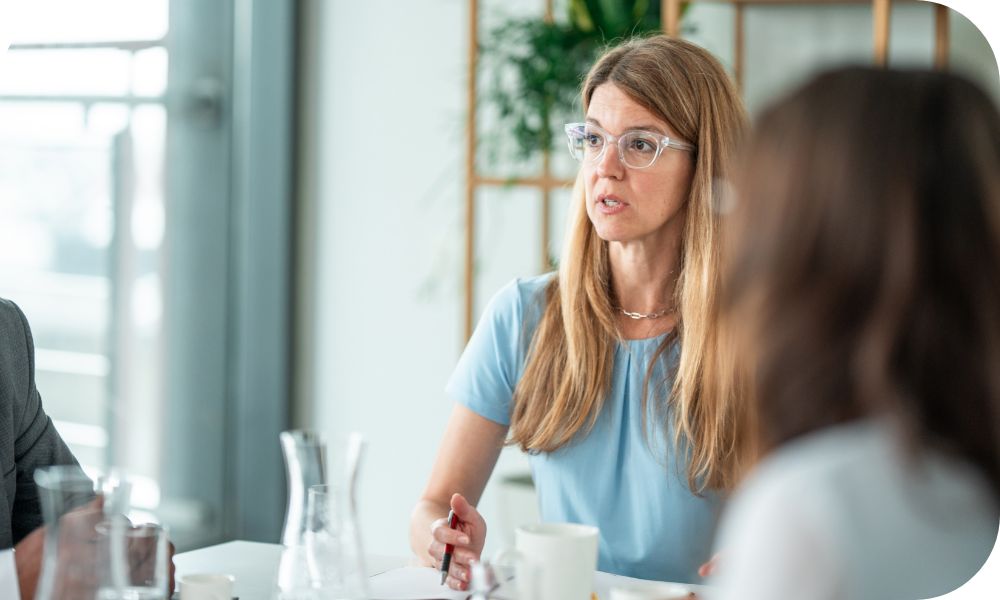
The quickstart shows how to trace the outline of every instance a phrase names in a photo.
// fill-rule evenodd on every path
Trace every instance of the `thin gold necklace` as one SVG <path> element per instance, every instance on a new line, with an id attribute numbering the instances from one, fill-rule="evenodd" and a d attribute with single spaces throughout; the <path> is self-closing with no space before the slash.
<path id="1" fill-rule="evenodd" d="M 650 313 L 630 312 L 621 307 L 616 307 L 616 309 L 624 315 L 634 320 L 647 319 L 657 319 L 667 314 L 672 311 L 669 307 L 657 312 Z"/>

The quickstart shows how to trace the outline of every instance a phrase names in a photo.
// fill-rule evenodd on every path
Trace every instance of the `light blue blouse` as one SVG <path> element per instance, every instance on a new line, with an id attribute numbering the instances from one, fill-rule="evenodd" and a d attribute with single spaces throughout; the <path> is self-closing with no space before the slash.
<path id="1" fill-rule="evenodd" d="M 592 524 L 600 528 L 599 570 L 633 577 L 680 582 L 700 582 L 696 569 L 709 558 L 720 505 L 716 496 L 698 497 L 687 486 L 683 458 L 680 463 L 663 424 L 669 422 L 668 413 L 654 401 L 647 403 L 647 430 L 644 435 L 641 396 L 649 362 L 664 337 L 630 341 L 617 345 L 610 393 L 593 429 L 556 451 L 529 456 L 543 521 Z M 513 392 L 523 372 L 527 350 L 544 308 L 545 290 L 553 275 L 515 280 L 499 291 L 489 304 L 446 387 L 449 396 L 485 418 L 509 426 Z M 661 399 L 670 388 L 669 365 L 675 365 L 679 350 L 675 344 L 656 367 L 649 388 Z"/>

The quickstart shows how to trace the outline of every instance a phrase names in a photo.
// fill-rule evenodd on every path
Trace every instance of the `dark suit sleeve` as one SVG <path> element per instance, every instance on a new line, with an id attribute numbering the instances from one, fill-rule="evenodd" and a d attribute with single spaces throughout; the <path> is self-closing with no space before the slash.
<path id="1" fill-rule="evenodd" d="M 20 309 L 11 303 L 4 302 L 4 309 L 11 307 L 16 313 L 24 346 L 24 367 L 16 369 L 14 374 L 17 402 L 14 408 L 14 424 L 16 431 L 14 446 L 14 457 L 16 472 L 16 490 L 11 509 L 11 524 L 14 544 L 43 523 L 39 495 L 34 479 L 34 473 L 37 468 L 53 465 L 78 465 L 77 461 L 56 430 L 51 420 L 43 410 L 40 396 L 35 383 L 35 361 L 33 341 L 27 321 Z"/>

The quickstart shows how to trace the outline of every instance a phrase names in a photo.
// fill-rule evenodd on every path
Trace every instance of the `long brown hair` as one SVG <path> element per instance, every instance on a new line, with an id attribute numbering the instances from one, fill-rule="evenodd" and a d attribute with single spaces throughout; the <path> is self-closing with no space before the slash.
<path id="1" fill-rule="evenodd" d="M 745 325 L 743 336 L 754 360 L 750 364 L 757 438 L 762 452 L 822 427 L 876 414 L 892 414 L 902 425 L 910 448 L 940 447 L 976 465 L 1000 496 L 1000 116 L 988 97 L 973 84 L 955 75 L 924 71 L 893 71 L 853 68 L 822 75 L 763 114 L 748 159 L 733 220 L 733 264 L 726 297 L 730 315 Z"/>
<path id="2" fill-rule="evenodd" d="M 596 87 L 610 82 L 673 128 L 684 139 L 697 146 L 681 252 L 681 269 L 675 297 L 681 320 L 676 332 L 681 344 L 680 360 L 673 386 L 675 446 L 683 448 L 688 460 L 687 476 L 692 489 L 719 488 L 731 484 L 737 433 L 729 410 L 736 397 L 735 380 L 726 373 L 715 325 L 716 297 L 720 279 L 720 217 L 714 208 L 736 147 L 747 128 L 747 119 L 739 96 L 722 66 L 709 52 L 689 42 L 660 36 L 629 41 L 606 52 L 590 71 L 582 88 L 582 102 L 585 113 Z M 548 287 L 544 313 L 535 332 L 523 375 L 515 390 L 509 440 L 526 450 L 550 452 L 570 442 L 574 436 L 593 427 L 610 389 L 615 344 L 622 340 L 611 301 L 608 244 L 598 237 L 586 213 L 583 185 L 578 177 L 559 274 Z M 675 336 L 668 336 L 654 356 L 647 375 L 647 391 L 652 368 Z"/>

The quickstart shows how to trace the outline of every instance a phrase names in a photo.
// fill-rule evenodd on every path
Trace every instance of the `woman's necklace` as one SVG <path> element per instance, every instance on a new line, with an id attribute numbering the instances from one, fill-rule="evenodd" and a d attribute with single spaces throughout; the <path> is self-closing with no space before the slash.
<path id="1" fill-rule="evenodd" d="M 666 308 L 660 311 L 651 313 L 630 312 L 621 307 L 616 307 L 617 310 L 626 316 L 634 320 L 647 319 L 657 319 L 671 312 L 671 308 Z"/>

